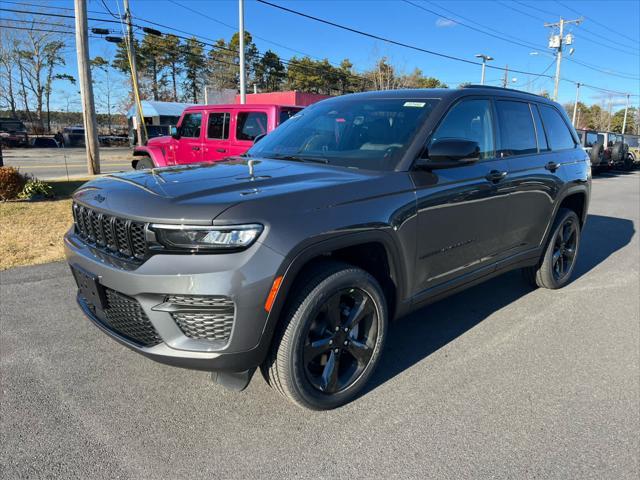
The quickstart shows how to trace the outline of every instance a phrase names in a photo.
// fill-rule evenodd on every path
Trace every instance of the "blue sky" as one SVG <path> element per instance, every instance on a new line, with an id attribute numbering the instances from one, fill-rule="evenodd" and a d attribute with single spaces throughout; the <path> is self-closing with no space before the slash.
<path id="1" fill-rule="evenodd" d="M 640 40 L 638 27 L 640 1 L 602 1 L 456 0 L 410 1 L 441 14 L 436 15 L 400 0 L 301 0 L 295 1 L 271 0 L 275 3 L 341 24 L 430 50 L 471 60 L 480 52 L 495 57 L 491 65 L 539 73 L 548 68 L 547 74 L 554 75 L 554 59 L 547 44 L 550 31 L 542 23 L 558 21 L 560 16 L 570 20 L 584 14 L 586 18 L 582 25 L 567 27 L 566 32 L 573 33 L 575 53 L 562 64 L 562 77 L 607 89 L 632 93 L 632 104 L 638 105 L 640 90 Z M 288 58 L 301 52 L 338 63 L 347 56 L 359 72 L 370 68 L 378 56 L 388 56 L 397 68 L 408 73 L 417 66 L 427 75 L 434 76 L 453 86 L 463 82 L 480 82 L 480 67 L 445 59 L 367 38 L 296 16 L 250 0 L 245 1 L 245 24 L 261 52 L 271 48 L 282 57 Z M 229 38 L 237 24 L 237 0 L 130 0 L 133 15 L 212 39 Z M 526 74 L 515 73 L 508 75 L 514 88 L 553 91 L 552 79 L 532 78 Z M 610 95 L 587 87 L 581 89 L 581 98 L 589 103 L 599 103 Z M 108 54 L 114 48 L 102 39 L 92 39 L 91 56 Z M 575 85 L 562 81 L 559 98 L 561 102 L 572 101 L 575 96 Z M 487 84 L 501 85 L 503 71 L 487 70 Z M 76 67 L 72 36 L 67 52 L 69 73 L 75 74 Z M 49 0 L 46 6 L 73 7 L 73 0 Z M 89 11 L 106 12 L 101 0 L 89 0 Z M 216 23 L 176 4 L 184 5 L 216 19 L 222 23 Z M 498 37 L 509 36 L 508 42 L 473 30 L 465 25 L 489 32 Z M 103 0 L 112 11 L 118 12 L 118 0 Z M 3 8 L 35 9 L 10 4 L 1 0 Z M 584 62 L 616 75 L 594 70 L 576 62 Z M 91 22 L 91 26 L 102 26 L 114 28 L 113 24 Z M 25 3 L 41 3 L 37 0 L 24 0 Z M 613 32 L 616 26 L 623 36 Z M 9 14 L 1 12 L 5 20 Z"/>

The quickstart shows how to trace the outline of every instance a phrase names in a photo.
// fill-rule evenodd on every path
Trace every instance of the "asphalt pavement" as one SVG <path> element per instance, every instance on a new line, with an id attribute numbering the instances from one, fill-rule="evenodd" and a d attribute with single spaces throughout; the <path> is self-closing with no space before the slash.
<path id="1" fill-rule="evenodd" d="M 87 169 L 86 152 L 84 148 L 14 148 L 3 150 L 3 157 L 5 166 L 14 166 L 19 168 L 21 172 L 29 174 L 41 180 L 61 179 L 69 176 L 70 178 L 87 177 Z M 111 173 L 126 170 L 131 170 L 131 149 L 127 147 L 106 147 L 100 149 L 101 163 L 101 173 Z"/>
<path id="2" fill-rule="evenodd" d="M 640 251 L 637 231 L 640 218 L 640 172 L 611 174 L 594 179 L 592 203 L 574 281 L 561 291 L 531 290 L 515 271 L 432 305 L 392 325 L 382 364 L 365 394 L 351 404 L 330 412 L 308 412 L 286 402 L 257 375 L 244 393 L 233 393 L 211 383 L 207 374 L 164 366 L 137 355 L 108 338 L 84 318 L 74 303 L 75 287 L 66 265 L 59 263 L 15 269 L 0 273 L 1 326 L 0 331 L 1 403 L 0 475 L 4 478 L 224 478 L 399 478 L 522 478 L 639 479 L 640 425 Z"/>

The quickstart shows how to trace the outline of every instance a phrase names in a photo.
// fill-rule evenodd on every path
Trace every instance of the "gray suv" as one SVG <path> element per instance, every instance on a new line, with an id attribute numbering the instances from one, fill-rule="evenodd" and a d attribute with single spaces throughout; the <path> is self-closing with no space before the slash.
<path id="1" fill-rule="evenodd" d="M 334 408 L 357 397 L 380 361 L 389 322 L 439 299 L 517 267 L 534 286 L 556 289 L 566 285 L 574 269 L 590 196 L 591 175 L 589 160 L 561 106 L 544 98 L 507 89 L 471 86 L 456 90 L 447 89 L 370 92 L 328 99 L 305 109 L 258 142 L 246 154 L 220 162 L 153 169 L 104 176 L 87 183 L 73 195 L 74 225 L 64 238 L 66 255 L 78 285 L 77 301 L 88 318 L 105 333 L 135 351 L 161 363 L 213 372 L 214 380 L 239 391 L 245 387 L 258 367 L 272 387 L 300 406 L 315 409 Z"/>

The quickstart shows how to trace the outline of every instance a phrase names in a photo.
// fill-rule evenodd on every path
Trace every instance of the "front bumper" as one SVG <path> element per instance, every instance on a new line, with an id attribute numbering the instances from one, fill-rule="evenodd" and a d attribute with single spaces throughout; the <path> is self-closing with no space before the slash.
<path id="1" fill-rule="evenodd" d="M 160 343 L 152 346 L 142 346 L 120 334 L 102 321 L 79 293 L 77 300 L 84 313 L 98 327 L 117 341 L 137 352 L 159 362 L 181 367 L 203 370 L 245 371 L 262 363 L 270 339 L 263 336 L 268 318 L 264 305 L 274 278 L 284 259 L 281 255 L 257 242 L 245 251 L 226 254 L 192 255 L 154 255 L 140 265 L 123 262 L 85 243 L 75 235 L 72 228 L 65 236 L 64 243 L 68 264 L 97 276 L 101 286 L 129 297 L 137 302 L 160 338 Z M 202 296 L 216 295 L 229 297 L 235 304 L 233 324 L 228 342 L 220 342 L 186 336 L 168 311 L 163 311 L 162 306 L 169 295 Z"/>

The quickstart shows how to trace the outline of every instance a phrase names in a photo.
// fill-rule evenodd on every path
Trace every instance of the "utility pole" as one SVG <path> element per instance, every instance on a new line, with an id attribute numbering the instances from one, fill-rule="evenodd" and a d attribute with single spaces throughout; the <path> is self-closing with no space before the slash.
<path id="1" fill-rule="evenodd" d="M 78 72 L 82 105 L 82 109 L 85 137 L 85 145 L 87 156 L 87 167 L 89 175 L 100 174 L 100 162 L 99 153 L 98 130 L 93 92 L 89 55 L 87 11 L 86 0 L 74 0 L 75 14 L 75 28 L 76 44 L 78 64 Z"/>
<path id="2" fill-rule="evenodd" d="M 581 84 L 578 82 L 576 85 L 576 97 L 574 105 L 572 121 L 574 127 L 577 127 L 576 122 L 576 115 L 578 107 L 579 95 L 579 91 Z"/>
<path id="3" fill-rule="evenodd" d="M 509 70 L 508 67 L 508 63 L 505 67 L 505 69 L 503 81 L 503 88 L 507 88 L 508 82 L 508 74 Z"/>
<path id="4" fill-rule="evenodd" d="M 485 81 L 485 77 L 486 63 L 488 61 L 492 61 L 494 58 L 488 55 L 482 54 L 476 54 L 475 57 L 477 58 L 481 58 L 482 60 L 481 82 L 481 85 L 484 85 Z"/>
<path id="5" fill-rule="evenodd" d="M 608 120 L 608 124 L 607 131 L 611 132 L 612 114 L 612 105 L 613 101 L 612 96 L 609 96 Z"/>
<path id="6" fill-rule="evenodd" d="M 571 35 L 564 36 L 564 26 L 570 24 L 578 24 L 582 22 L 582 18 L 571 20 L 565 20 L 560 17 L 560 21 L 555 23 L 545 23 L 543 26 L 553 28 L 559 27 L 559 35 L 552 35 L 549 42 L 549 47 L 556 49 L 556 71 L 555 76 L 553 100 L 557 102 L 560 77 L 560 73 L 563 50 L 563 45 L 572 43 L 573 39 Z"/>
<path id="7" fill-rule="evenodd" d="M 630 94 L 627 94 L 626 97 L 626 101 L 624 117 L 622 131 L 621 133 L 624 134 L 626 133 L 627 113 L 628 113 L 629 102 Z"/>
<path id="8" fill-rule="evenodd" d="M 125 21 L 127 25 L 127 42 L 131 76 L 132 89 L 134 94 L 134 101 L 136 105 L 136 129 L 138 146 L 144 145 L 144 136 L 143 132 L 144 124 L 143 113 L 141 110 L 141 106 L 138 85 L 138 77 L 137 70 L 135 49 L 133 29 L 131 13 L 130 14 L 129 0 L 123 0 L 125 13 Z"/>
<path id="9" fill-rule="evenodd" d="M 239 12 L 239 58 L 240 68 L 239 72 L 240 78 L 240 103 L 245 105 L 246 101 L 246 87 L 245 82 L 246 78 L 245 69 L 245 60 L 244 27 L 244 0 L 238 0 Z"/>

